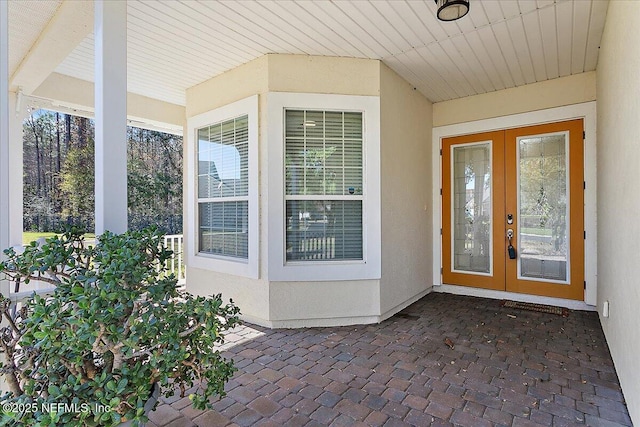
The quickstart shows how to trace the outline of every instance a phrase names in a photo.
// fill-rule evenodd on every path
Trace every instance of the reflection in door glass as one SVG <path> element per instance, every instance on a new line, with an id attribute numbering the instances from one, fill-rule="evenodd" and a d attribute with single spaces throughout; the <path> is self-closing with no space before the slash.
<path id="1" fill-rule="evenodd" d="M 567 189 L 567 174 L 566 133 L 548 136 L 519 138 L 519 180 L 519 254 L 520 262 L 519 269 L 521 278 L 528 278 L 567 281 L 568 238 L 567 215 L 568 194 Z"/>
<path id="2" fill-rule="evenodd" d="M 491 273 L 491 208 L 492 204 L 491 189 L 491 153 L 490 142 L 478 144 L 468 145 L 453 148 L 452 158 L 453 164 L 453 195 L 452 199 L 453 231 L 453 270 L 486 273 Z"/>

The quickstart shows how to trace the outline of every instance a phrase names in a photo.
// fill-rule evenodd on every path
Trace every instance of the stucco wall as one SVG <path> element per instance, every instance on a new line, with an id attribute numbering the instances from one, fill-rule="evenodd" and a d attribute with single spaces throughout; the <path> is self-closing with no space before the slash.
<path id="1" fill-rule="evenodd" d="M 379 61 L 366 59 L 331 57 L 296 55 L 281 55 L 273 54 L 267 56 L 269 64 L 268 86 L 270 91 L 275 92 L 319 93 L 328 94 L 364 95 L 379 95 Z"/>
<path id="2" fill-rule="evenodd" d="M 372 323 L 378 321 L 379 311 L 379 280 L 361 280 L 358 281 L 300 282 L 270 282 L 269 293 L 271 326 L 276 327 L 327 326 Z"/>
<path id="3" fill-rule="evenodd" d="M 380 61 L 349 58 L 337 58 L 273 54 L 264 56 L 189 89 L 187 93 L 186 114 L 188 118 L 226 105 L 252 95 L 259 94 L 259 191 L 260 221 L 259 264 L 260 278 L 256 280 L 199 269 L 187 265 L 187 286 L 189 291 L 201 294 L 222 293 L 225 298 L 233 298 L 238 304 L 247 320 L 268 326 L 284 327 L 376 322 L 380 313 L 380 280 L 367 280 L 324 282 L 275 282 L 269 280 L 268 261 L 269 254 L 283 237 L 269 235 L 268 186 L 269 166 L 267 152 L 270 144 L 282 144 L 282 140 L 268 141 L 267 105 L 268 99 L 265 95 L 270 92 L 290 92 L 377 96 L 380 92 Z M 185 215 L 192 215 L 194 207 L 185 206 Z M 193 238 L 193 231 L 185 229 L 185 239 Z M 194 155 L 186 148 L 185 156 Z M 188 174 L 194 171 L 184 171 Z"/>
<path id="4" fill-rule="evenodd" d="M 437 103 L 433 105 L 433 123 L 434 127 L 523 113 L 556 107 L 571 105 L 596 100 L 596 79 L 595 72 L 585 73 L 527 85 L 494 92 Z"/>
<path id="5" fill-rule="evenodd" d="M 387 66 L 380 63 L 381 126 L 381 159 L 382 247 L 381 309 L 383 315 L 393 309 L 407 305 L 431 289 L 432 268 L 431 236 L 432 208 L 432 194 L 431 161 L 432 105 L 428 100 Z"/>
<path id="6" fill-rule="evenodd" d="M 269 285 L 266 281 L 258 280 L 190 267 L 187 271 L 188 282 L 187 283 L 187 290 L 194 294 L 208 296 L 222 293 L 223 300 L 226 302 L 231 298 L 238 307 L 240 307 L 243 318 L 253 323 L 265 326 L 270 326 L 269 321 Z"/>
<path id="7" fill-rule="evenodd" d="M 610 302 L 610 316 L 601 320 L 614 361 L 632 420 L 636 424 L 640 424 L 640 371 L 638 367 L 638 356 L 640 352 L 640 336 L 638 308 L 640 304 L 640 271 L 639 254 L 640 222 L 635 218 L 640 210 L 640 180 L 636 177 L 640 159 L 640 56 L 638 49 L 640 42 L 640 2 L 612 1 L 609 6 L 599 57 L 597 72 L 598 126 L 598 233 L 600 237 L 598 247 L 598 307 L 601 314 L 604 300 Z"/>
<path id="8" fill-rule="evenodd" d="M 265 55 L 188 89 L 186 96 L 186 114 L 187 118 L 227 105 L 235 101 L 257 94 L 265 93 L 268 89 L 268 56 Z"/>

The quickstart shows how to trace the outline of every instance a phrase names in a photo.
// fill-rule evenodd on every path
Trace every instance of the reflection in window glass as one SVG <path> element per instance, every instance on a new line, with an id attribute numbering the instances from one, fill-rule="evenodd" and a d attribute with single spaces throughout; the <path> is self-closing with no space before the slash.
<path id="1" fill-rule="evenodd" d="M 286 110 L 285 115 L 285 183 L 286 215 L 286 257 L 287 261 L 363 260 L 363 224 L 362 219 L 363 183 L 363 121 L 361 112 L 298 110 Z"/>
<path id="2" fill-rule="evenodd" d="M 199 217 L 199 251 L 219 255 L 247 259 L 248 255 L 248 116 L 243 116 L 203 128 L 198 130 L 198 191 Z"/>
<path id="3" fill-rule="evenodd" d="M 519 241 L 520 277 L 527 278 L 567 281 L 568 239 L 567 209 L 568 195 L 567 155 L 566 134 L 559 134 L 537 137 L 519 138 L 519 161 L 518 165 L 519 181 Z"/>
<path id="4" fill-rule="evenodd" d="M 492 230 L 491 215 L 492 200 L 491 193 L 491 152 L 490 143 L 484 143 L 454 147 L 452 159 L 453 163 L 453 207 L 452 211 L 453 219 L 453 270 L 486 273 L 491 273 L 491 234 Z"/>

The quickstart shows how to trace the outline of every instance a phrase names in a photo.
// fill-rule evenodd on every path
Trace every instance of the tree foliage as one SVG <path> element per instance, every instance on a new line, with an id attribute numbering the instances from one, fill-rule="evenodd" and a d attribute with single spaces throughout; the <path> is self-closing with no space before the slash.
<path id="1" fill-rule="evenodd" d="M 25 230 L 59 231 L 65 223 L 74 223 L 89 229 L 93 228 L 94 208 L 94 134 L 95 130 L 93 121 L 87 118 L 56 113 L 37 109 L 24 121 L 24 194 Z M 129 227 L 135 229 L 155 225 L 167 232 L 180 233 L 182 229 L 182 137 L 138 128 L 128 127 L 127 133 L 128 143 L 127 150 Z"/>

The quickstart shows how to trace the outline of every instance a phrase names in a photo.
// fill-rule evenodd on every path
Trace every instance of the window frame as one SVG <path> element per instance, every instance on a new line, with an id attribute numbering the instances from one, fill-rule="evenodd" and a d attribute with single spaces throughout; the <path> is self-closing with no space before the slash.
<path id="1" fill-rule="evenodd" d="M 187 266 L 258 279 L 258 265 L 259 241 L 258 190 L 258 94 L 187 119 L 188 144 L 187 149 L 187 233 L 188 239 L 185 246 Z M 199 224 L 198 167 L 198 130 L 246 115 L 248 122 L 248 253 L 247 259 L 204 252 L 199 252 Z"/>
<path id="2" fill-rule="evenodd" d="M 380 102 L 378 96 L 338 95 L 276 92 L 269 93 L 267 103 L 268 141 L 268 180 L 269 190 L 268 207 L 269 211 L 268 222 L 269 237 L 268 264 L 269 279 L 275 281 L 314 281 L 379 279 L 381 275 L 381 228 L 380 179 Z M 286 261 L 286 210 L 285 155 L 286 151 L 285 132 L 285 110 L 311 110 L 361 112 L 363 121 L 363 185 L 362 198 L 363 260 Z M 332 200 L 331 194 L 317 197 Z"/>

